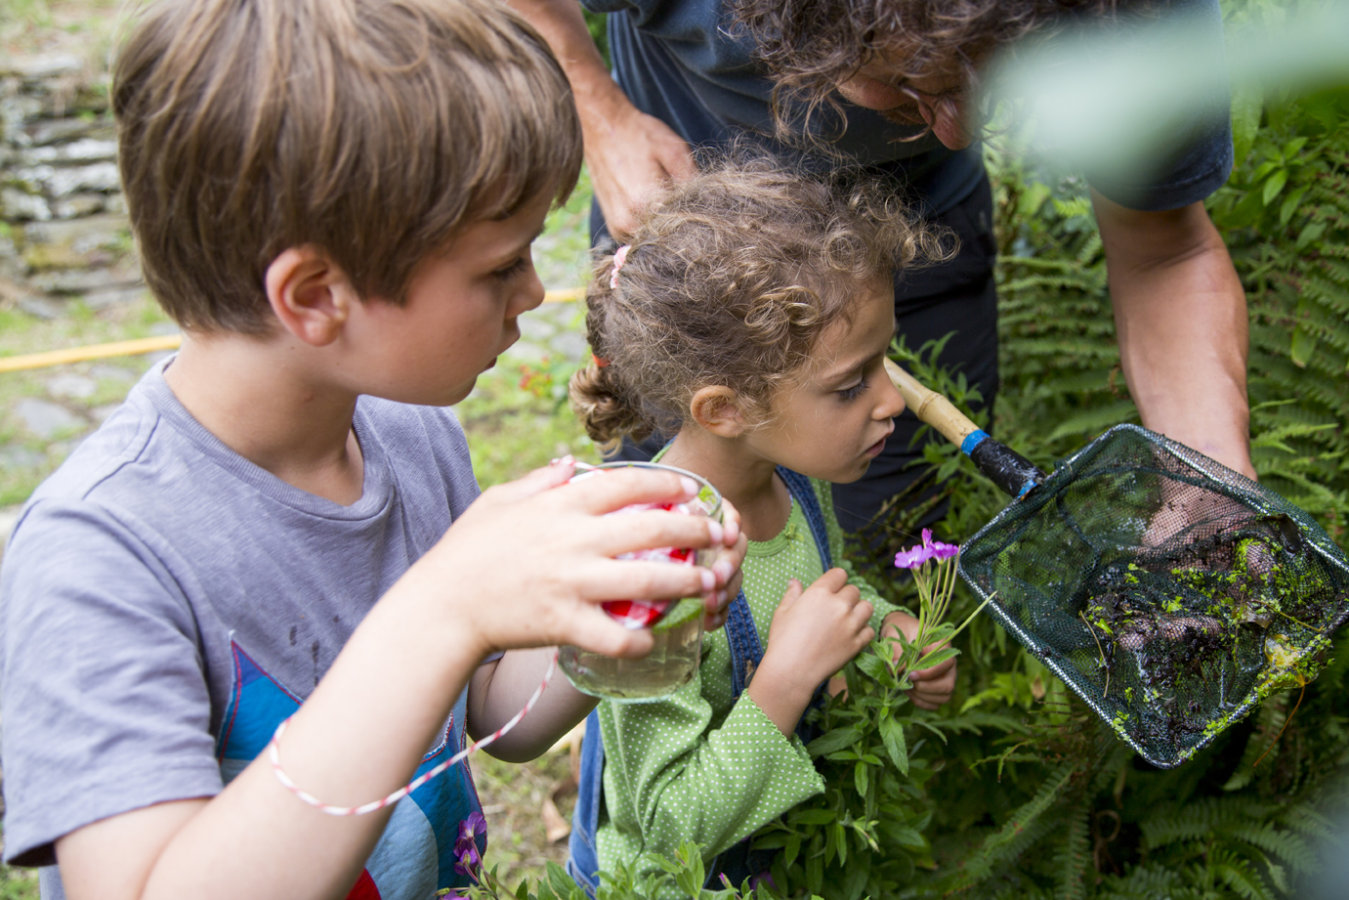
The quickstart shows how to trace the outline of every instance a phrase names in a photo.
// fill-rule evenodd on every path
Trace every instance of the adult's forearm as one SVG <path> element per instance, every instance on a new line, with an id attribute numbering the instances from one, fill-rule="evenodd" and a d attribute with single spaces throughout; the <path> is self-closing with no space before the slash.
<path id="1" fill-rule="evenodd" d="M 1142 213 L 1124 209 L 1098 196 L 1094 198 L 1107 256 L 1110 287 L 1125 378 L 1145 426 L 1193 448 L 1253 478 L 1249 452 L 1249 410 L 1246 392 L 1248 325 L 1245 295 L 1224 244 L 1201 204 L 1163 213 Z"/>
<path id="2" fill-rule="evenodd" d="M 575 0 L 510 0 L 506 3 L 534 26 L 544 38 L 563 69 L 572 87 L 579 113 L 584 125 L 603 113 L 605 104 L 627 101 L 621 89 L 615 84 L 589 31 L 580 6 Z"/>
<path id="3" fill-rule="evenodd" d="M 622 240 L 636 227 L 638 212 L 655 192 L 666 185 L 692 176 L 696 170 L 689 144 L 666 123 L 637 109 L 611 76 L 590 35 L 578 5 L 572 0 L 510 0 L 510 5 L 534 25 L 546 39 L 570 81 L 582 128 L 586 160 L 596 201 L 601 208 L 611 235 Z"/>

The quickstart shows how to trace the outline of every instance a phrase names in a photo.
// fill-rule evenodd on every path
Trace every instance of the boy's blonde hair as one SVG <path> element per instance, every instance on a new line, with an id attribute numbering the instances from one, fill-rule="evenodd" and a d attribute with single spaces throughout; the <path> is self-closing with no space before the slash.
<path id="1" fill-rule="evenodd" d="M 596 359 L 570 380 L 571 401 L 592 439 L 610 446 L 626 435 L 639 440 L 656 431 L 672 435 L 687 422 L 693 393 L 707 385 L 733 387 L 752 423 L 766 419 L 773 395 L 807 362 L 821 333 L 835 321 L 850 318 L 859 286 L 876 285 L 888 289 L 895 270 L 947 257 L 938 233 L 912 220 L 895 189 L 856 174 L 810 175 L 742 148 L 661 196 L 644 212 L 616 276 L 612 249 L 598 258 L 587 296 L 587 335 Z"/>
<path id="2" fill-rule="evenodd" d="M 474 221 L 506 217 L 545 190 L 564 200 L 576 182 L 581 160 L 580 129 L 565 76 L 538 34 L 497 0 L 163 0 L 146 10 L 116 61 L 112 91 L 124 188 L 147 282 L 165 309 L 184 328 L 266 335 L 274 325 L 263 286 L 265 269 L 285 248 L 315 245 L 348 276 L 360 294 L 402 304 L 412 269 Z"/>

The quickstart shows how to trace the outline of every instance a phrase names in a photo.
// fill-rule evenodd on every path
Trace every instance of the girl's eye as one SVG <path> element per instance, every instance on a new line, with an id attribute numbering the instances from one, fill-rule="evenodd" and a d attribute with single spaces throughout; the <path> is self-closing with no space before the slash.
<path id="1" fill-rule="evenodd" d="M 853 400 L 859 397 L 865 390 L 867 386 L 867 381 L 865 378 L 854 385 L 839 390 L 835 392 L 841 402 L 845 402 Z"/>
<path id="2" fill-rule="evenodd" d="M 495 278 L 502 281 L 507 281 L 524 271 L 528 264 L 528 259 L 522 256 L 518 258 L 505 267 L 497 270 L 492 273 Z"/>

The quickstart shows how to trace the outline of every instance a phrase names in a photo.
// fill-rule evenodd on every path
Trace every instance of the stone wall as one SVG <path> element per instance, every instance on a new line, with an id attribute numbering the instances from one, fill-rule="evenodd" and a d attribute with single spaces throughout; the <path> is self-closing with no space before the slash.
<path id="1" fill-rule="evenodd" d="M 74 297 L 96 308 L 133 296 L 144 290 L 135 260 L 117 171 L 115 133 L 108 105 L 107 72 L 70 53 L 47 53 L 39 55 L 0 57 L 0 303 L 14 304 L 38 316 L 56 317 Z"/>

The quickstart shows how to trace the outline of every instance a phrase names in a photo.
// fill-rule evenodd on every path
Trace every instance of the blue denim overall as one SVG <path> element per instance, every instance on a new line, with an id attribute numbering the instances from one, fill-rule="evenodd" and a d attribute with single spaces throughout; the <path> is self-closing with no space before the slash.
<path id="1" fill-rule="evenodd" d="M 598 714 L 593 710 L 587 719 L 581 754 L 577 803 L 574 811 L 566 870 L 592 899 L 598 887 L 598 866 L 596 836 L 601 805 L 604 753 Z M 728 617 L 725 627 L 731 656 L 733 697 L 739 697 L 764 655 L 747 601 L 742 590 L 728 608 Z M 776 471 L 801 509 L 811 531 L 825 572 L 832 567 L 825 520 L 809 478 L 778 466 Z M 760 864 L 751 863 L 747 840 L 720 853 L 709 868 L 708 887 L 719 886 L 721 873 L 725 873 L 735 885 L 767 868 L 767 860 Z M 805 740 L 810 739 L 801 723 L 796 732 Z"/>

